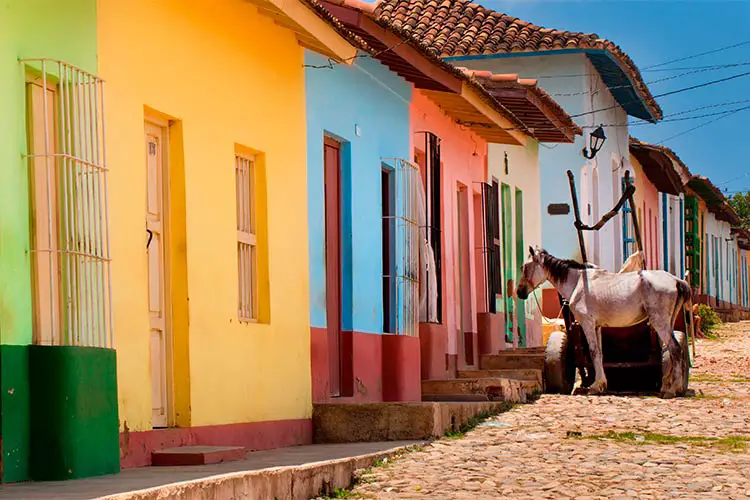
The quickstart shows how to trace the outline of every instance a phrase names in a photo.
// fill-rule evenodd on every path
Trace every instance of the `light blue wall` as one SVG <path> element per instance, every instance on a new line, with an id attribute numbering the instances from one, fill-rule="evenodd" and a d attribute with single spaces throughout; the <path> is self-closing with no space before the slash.
<path id="1" fill-rule="evenodd" d="M 342 329 L 370 333 L 382 332 L 383 314 L 382 293 L 381 164 L 387 158 L 410 159 L 410 117 L 411 85 L 368 56 L 355 59 L 354 65 L 334 65 L 333 69 L 305 68 L 307 112 L 308 179 L 311 327 L 326 327 L 326 281 L 323 141 L 326 133 L 345 143 L 342 153 L 342 214 L 344 230 L 342 237 Z M 327 59 L 306 50 L 305 61 L 306 65 L 326 65 Z M 354 133 L 358 126 L 361 135 Z"/>

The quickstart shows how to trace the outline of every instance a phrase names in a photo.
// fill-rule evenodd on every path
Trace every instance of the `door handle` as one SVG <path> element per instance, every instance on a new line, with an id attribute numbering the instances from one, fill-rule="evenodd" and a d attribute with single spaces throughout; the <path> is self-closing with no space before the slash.
<path id="1" fill-rule="evenodd" d="M 146 246 L 146 249 L 148 249 L 150 245 L 153 238 L 153 233 L 151 230 L 147 229 L 146 228 L 146 232 L 149 234 Z"/>

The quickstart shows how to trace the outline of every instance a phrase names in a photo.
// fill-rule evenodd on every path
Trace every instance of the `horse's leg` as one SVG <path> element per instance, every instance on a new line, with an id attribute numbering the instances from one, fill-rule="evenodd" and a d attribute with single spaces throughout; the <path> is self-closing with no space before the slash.
<path id="1" fill-rule="evenodd" d="M 650 325 L 656 332 L 659 337 L 662 348 L 662 356 L 667 355 L 668 357 L 662 376 L 661 392 L 663 397 L 670 398 L 675 396 L 676 389 L 674 385 L 675 377 L 681 377 L 682 369 L 680 362 L 680 348 L 673 336 L 673 325 L 672 320 L 674 312 L 674 297 L 669 300 L 658 300 L 651 303 L 646 306 Z"/>
<path id="2" fill-rule="evenodd" d="M 603 354 L 601 346 L 600 328 L 597 327 L 593 319 L 590 316 L 581 320 L 580 323 L 585 335 L 589 348 L 594 367 L 595 377 L 594 383 L 589 388 L 589 394 L 600 394 L 607 390 L 607 382 L 603 367 Z"/>

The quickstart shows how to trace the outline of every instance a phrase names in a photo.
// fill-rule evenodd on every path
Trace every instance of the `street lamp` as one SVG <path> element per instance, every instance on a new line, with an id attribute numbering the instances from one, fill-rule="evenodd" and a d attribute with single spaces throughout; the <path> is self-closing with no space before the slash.
<path id="1" fill-rule="evenodd" d="M 588 149 L 584 147 L 582 152 L 584 157 L 588 159 L 593 159 L 601 148 L 606 139 L 606 138 L 602 124 L 590 134 L 590 154 Z"/>

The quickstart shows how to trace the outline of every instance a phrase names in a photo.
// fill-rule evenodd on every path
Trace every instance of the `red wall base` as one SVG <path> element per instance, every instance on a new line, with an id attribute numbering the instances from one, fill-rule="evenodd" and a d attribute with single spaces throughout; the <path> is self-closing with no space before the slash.
<path id="1" fill-rule="evenodd" d="M 504 314 L 500 313 L 478 313 L 477 317 L 478 333 L 478 353 L 481 355 L 495 354 L 505 348 L 505 342 L 503 330 L 504 326 Z"/>
<path id="2" fill-rule="evenodd" d="M 415 337 L 355 332 L 342 332 L 342 397 L 331 397 L 327 331 L 323 328 L 311 328 L 311 354 L 312 398 L 314 403 L 338 402 L 344 403 L 395 401 L 421 401 L 421 396 L 419 339 Z M 350 392 L 343 392 L 346 387 L 352 388 Z"/>
<path id="3" fill-rule="evenodd" d="M 151 465 L 151 453 L 164 448 L 195 445 L 218 446 L 240 446 L 253 451 L 300 445 L 311 444 L 313 434 L 312 421 L 308 419 L 299 419 L 295 420 L 285 420 L 180 428 L 160 429 L 149 431 L 131 432 L 127 429 L 120 434 L 120 464 L 123 469 Z"/>
<path id="4" fill-rule="evenodd" d="M 382 362 L 383 390 L 383 401 L 421 401 L 422 394 L 421 389 L 420 364 L 420 342 L 418 337 L 391 335 L 381 335 L 383 348 Z"/>
<path id="5" fill-rule="evenodd" d="M 419 333 L 421 356 L 421 377 L 423 380 L 436 379 L 445 379 L 449 378 L 448 367 L 448 356 L 447 329 L 443 324 L 427 323 L 420 323 L 419 328 Z"/>

